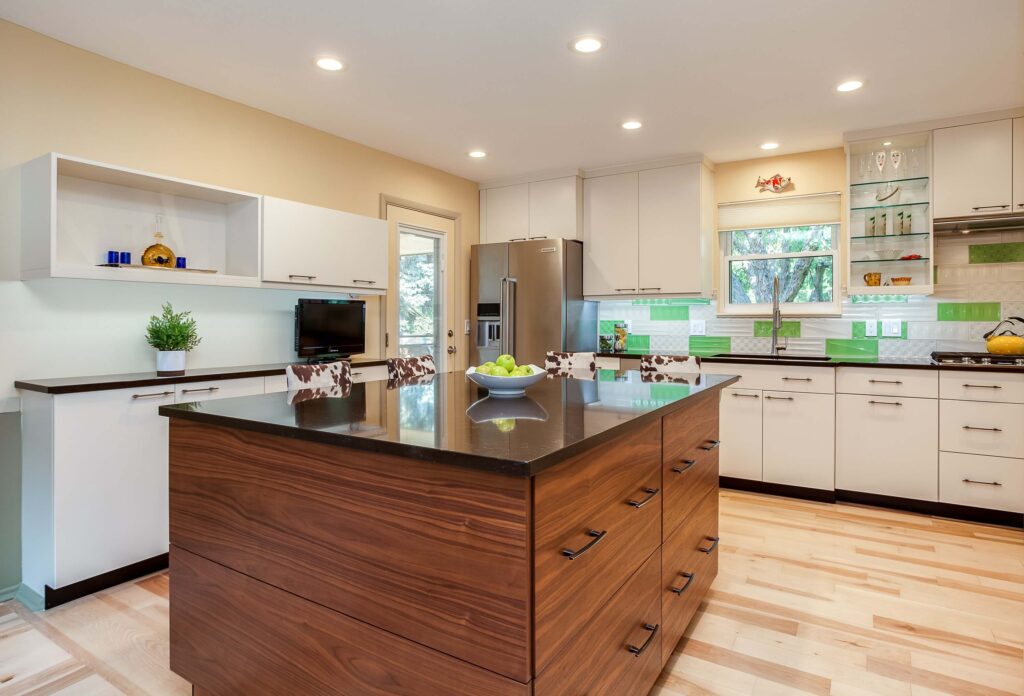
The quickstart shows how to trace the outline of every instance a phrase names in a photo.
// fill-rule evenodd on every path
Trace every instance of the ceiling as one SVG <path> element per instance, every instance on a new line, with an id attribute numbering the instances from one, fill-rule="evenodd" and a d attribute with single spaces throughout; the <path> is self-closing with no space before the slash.
<path id="1" fill-rule="evenodd" d="M 843 132 L 1024 105 L 1024 0 L 770 0 L 92 0 L 0 0 L 0 16 L 65 42 L 227 98 L 478 181 L 579 167 L 586 168 L 702 152 L 716 162 L 761 157 L 760 143 L 771 140 L 782 144 L 773 154 L 839 146 Z M 594 33 L 607 41 L 602 52 L 582 56 L 567 49 L 571 38 Z M 333 55 L 347 63 L 344 71 L 329 74 L 314 66 L 315 57 Z M 835 84 L 853 77 L 865 80 L 864 89 L 844 95 L 834 91 Z M 625 132 L 619 124 L 630 117 L 643 121 L 643 129 Z M 479 161 L 466 156 L 475 147 L 489 152 Z"/>

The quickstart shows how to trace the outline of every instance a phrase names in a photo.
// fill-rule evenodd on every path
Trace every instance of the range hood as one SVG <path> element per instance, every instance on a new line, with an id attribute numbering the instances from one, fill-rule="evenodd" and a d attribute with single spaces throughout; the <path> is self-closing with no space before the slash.
<path id="1" fill-rule="evenodd" d="M 936 235 L 965 234 L 972 232 L 984 232 L 1007 231 L 1024 229 L 1024 211 L 1019 213 L 1015 212 L 993 215 L 937 218 L 933 220 L 933 228 Z"/>

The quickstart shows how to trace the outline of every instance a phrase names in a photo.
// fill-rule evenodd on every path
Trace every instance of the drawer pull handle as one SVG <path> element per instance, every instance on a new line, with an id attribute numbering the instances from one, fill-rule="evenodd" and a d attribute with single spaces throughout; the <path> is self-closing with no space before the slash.
<path id="1" fill-rule="evenodd" d="M 885 401 L 869 400 L 868 404 L 881 405 L 901 406 L 904 405 L 900 402 L 893 402 Z"/>
<path id="2" fill-rule="evenodd" d="M 510 242 L 527 241 L 527 237 L 524 237 L 520 238 L 513 238 L 509 239 Z"/>
<path id="3" fill-rule="evenodd" d="M 976 206 L 972 207 L 972 211 L 993 210 L 1001 210 L 1010 208 L 1010 205 L 1006 204 L 1001 205 L 994 205 Z"/>
<path id="4" fill-rule="evenodd" d="M 587 535 L 593 538 L 586 545 L 575 551 L 567 548 L 562 550 L 562 555 L 570 560 L 574 560 L 588 551 L 598 544 L 607 534 L 606 530 L 601 531 L 593 530 L 589 530 Z"/>
<path id="5" fill-rule="evenodd" d="M 783 400 L 794 401 L 794 397 L 783 397 L 765 396 L 764 398 L 767 400 Z"/>
<path id="6" fill-rule="evenodd" d="M 964 425 L 963 428 L 965 430 L 980 431 L 997 432 L 1002 432 L 1002 429 L 994 427 L 977 427 Z"/>
<path id="7" fill-rule="evenodd" d="M 220 387 L 208 387 L 206 388 L 184 389 L 182 391 L 183 394 L 194 393 L 207 392 L 211 392 L 218 391 Z"/>
<path id="8" fill-rule="evenodd" d="M 998 385 L 988 385 L 968 384 L 966 383 L 962 385 L 965 388 L 971 388 L 994 389 L 1002 389 L 1002 386 Z"/>
<path id="9" fill-rule="evenodd" d="M 705 442 L 709 443 L 708 444 L 700 446 L 700 449 L 706 451 L 710 451 L 715 449 L 720 446 L 721 443 L 720 440 L 709 440 Z"/>
<path id="10" fill-rule="evenodd" d="M 782 377 L 783 382 L 784 381 L 798 381 L 809 382 L 813 381 L 813 379 L 808 377 L 809 378 L 800 378 Z"/>
<path id="11" fill-rule="evenodd" d="M 625 291 L 635 292 L 637 288 L 615 288 L 614 290 L 617 292 L 627 292 Z"/>
<path id="12" fill-rule="evenodd" d="M 638 647 L 631 644 L 627 646 L 630 653 L 637 657 L 641 656 L 651 644 L 657 635 L 660 625 L 661 624 L 647 624 L 643 624 L 643 629 L 650 632 L 650 634 L 642 645 Z"/>
<path id="13" fill-rule="evenodd" d="M 680 587 L 673 586 L 669 588 L 671 592 L 677 595 L 681 595 L 691 584 L 695 575 L 689 572 L 682 571 L 678 574 L 686 580 L 684 584 Z"/>
<path id="14" fill-rule="evenodd" d="M 659 291 L 662 289 L 659 287 L 646 287 L 644 288 L 640 288 L 640 291 Z"/>
<path id="15" fill-rule="evenodd" d="M 754 399 L 761 398 L 756 394 L 748 394 L 732 392 L 732 396 L 735 397 L 756 398 Z"/>
<path id="16" fill-rule="evenodd" d="M 165 397 L 171 395 L 173 395 L 174 391 L 166 391 L 162 392 L 143 394 L 133 394 L 131 398 L 134 400 L 143 398 L 160 397 Z"/>
<path id="17" fill-rule="evenodd" d="M 706 548 L 702 546 L 698 548 L 698 551 L 705 553 L 709 555 L 713 552 L 719 543 L 720 537 L 705 536 L 705 540 L 712 542 L 710 546 Z"/>
<path id="18" fill-rule="evenodd" d="M 884 380 L 868 379 L 869 383 L 874 384 L 885 384 L 902 385 L 904 382 L 897 380 Z"/>
<path id="19" fill-rule="evenodd" d="M 369 280 L 353 279 L 352 283 L 359 283 L 373 285 L 377 283 L 377 281 L 373 280 Z"/>
<path id="20" fill-rule="evenodd" d="M 644 493 L 649 494 L 644 499 L 639 501 L 635 500 L 631 500 L 627 501 L 629 505 L 637 509 L 640 509 L 644 507 L 656 497 L 661 490 L 658 488 L 645 487 L 643 489 Z"/>
<path id="21" fill-rule="evenodd" d="M 690 459 L 685 459 L 680 462 L 684 465 L 680 467 L 673 467 L 672 471 L 677 474 L 681 474 L 686 472 L 696 464 L 696 460 Z"/>
<path id="22" fill-rule="evenodd" d="M 291 274 L 287 276 L 291 279 L 292 278 L 303 278 L 311 281 L 317 277 L 316 275 Z"/>
<path id="23" fill-rule="evenodd" d="M 994 481 L 990 482 L 986 481 L 981 481 L 973 480 L 968 478 L 964 478 L 961 482 L 972 484 L 979 484 L 1000 487 L 1003 485 L 999 482 Z"/>

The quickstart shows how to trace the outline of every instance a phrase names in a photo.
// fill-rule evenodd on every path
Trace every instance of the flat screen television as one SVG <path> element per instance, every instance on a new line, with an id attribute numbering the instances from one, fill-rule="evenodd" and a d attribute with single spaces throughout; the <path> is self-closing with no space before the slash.
<path id="1" fill-rule="evenodd" d="M 360 300 L 339 300 L 299 299 L 295 312 L 295 348 L 299 357 L 316 358 L 346 357 L 351 355 L 365 352 L 365 302 Z"/>

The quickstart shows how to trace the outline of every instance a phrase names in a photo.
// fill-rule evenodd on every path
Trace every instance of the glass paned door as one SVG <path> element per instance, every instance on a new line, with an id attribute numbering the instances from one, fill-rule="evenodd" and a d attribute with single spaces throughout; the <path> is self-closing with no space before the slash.
<path id="1" fill-rule="evenodd" d="M 408 357 L 428 354 L 434 356 L 439 369 L 443 364 L 444 327 L 443 288 L 444 259 L 442 235 L 404 226 L 399 226 L 399 301 L 398 305 L 399 357 Z"/>

